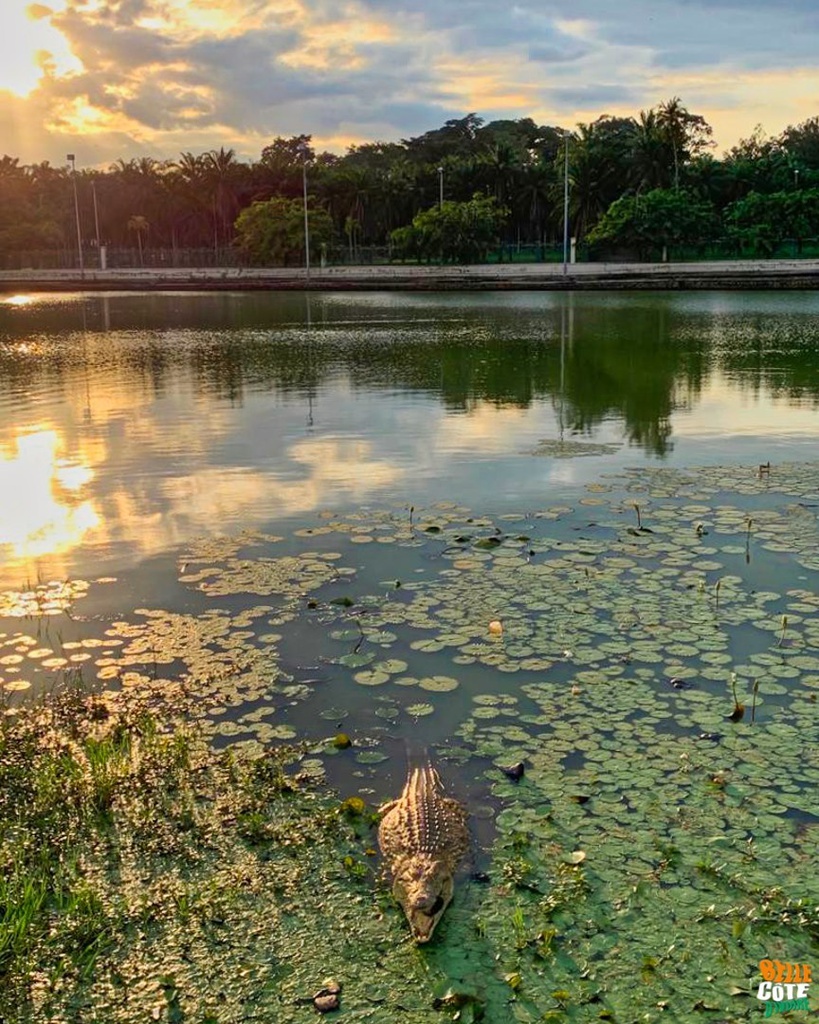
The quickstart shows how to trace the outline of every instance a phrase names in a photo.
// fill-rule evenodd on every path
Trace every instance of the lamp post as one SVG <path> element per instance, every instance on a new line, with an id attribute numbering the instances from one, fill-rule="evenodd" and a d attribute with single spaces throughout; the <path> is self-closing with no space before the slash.
<path id="1" fill-rule="evenodd" d="M 800 172 L 798 168 L 794 168 L 794 185 L 796 190 L 800 189 L 799 188 L 799 176 Z"/>
<path id="2" fill-rule="evenodd" d="M 96 204 L 96 182 L 94 178 L 91 178 L 91 195 L 94 201 L 94 228 L 96 232 L 96 251 L 99 252 L 99 209 Z"/>
<path id="3" fill-rule="evenodd" d="M 443 166 L 438 166 L 437 170 L 439 182 L 439 208 L 442 208 L 443 202 L 443 190 L 444 170 Z"/>
<path id="4" fill-rule="evenodd" d="M 103 247 L 101 243 L 96 185 L 96 181 L 93 177 L 91 181 L 94 215 L 97 252 L 99 267 L 102 270 L 107 269 L 107 245 Z"/>
<path id="5" fill-rule="evenodd" d="M 80 275 L 84 279 L 84 267 L 82 243 L 80 218 L 77 186 L 76 179 L 75 154 L 67 154 L 67 159 L 71 165 L 73 187 L 75 211 L 79 263 Z"/>
<path id="6" fill-rule="evenodd" d="M 308 204 L 307 181 L 307 147 L 303 145 L 301 148 L 303 176 L 303 199 L 304 221 L 305 257 L 305 267 L 306 283 L 309 288 L 310 281 L 310 263 L 309 240 Z"/>
<path id="7" fill-rule="evenodd" d="M 564 276 L 568 274 L 569 213 L 569 132 L 564 132 L 564 197 L 563 254 L 563 272 Z"/>

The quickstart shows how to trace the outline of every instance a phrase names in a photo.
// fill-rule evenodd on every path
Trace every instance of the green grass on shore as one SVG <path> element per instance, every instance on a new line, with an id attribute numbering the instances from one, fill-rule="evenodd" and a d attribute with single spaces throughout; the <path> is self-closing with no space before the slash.
<path id="1" fill-rule="evenodd" d="M 371 841 L 370 818 L 345 814 L 337 803 L 285 769 L 299 752 L 282 750 L 254 760 L 211 751 L 183 725 L 160 730 L 154 718 L 139 709 L 116 710 L 99 697 L 66 695 L 30 710 L 0 734 L 0 1019 L 7 1021 L 221 1021 L 267 1019 L 272 1008 L 280 1020 L 307 1018 L 311 995 L 328 975 L 350 976 L 343 951 L 364 931 L 385 930 L 394 946 L 405 949 L 396 914 L 390 929 L 374 896 L 365 849 Z"/>

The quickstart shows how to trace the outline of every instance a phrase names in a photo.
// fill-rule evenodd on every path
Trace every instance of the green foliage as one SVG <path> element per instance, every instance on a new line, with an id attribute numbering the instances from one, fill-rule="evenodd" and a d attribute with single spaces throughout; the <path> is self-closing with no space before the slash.
<path id="1" fill-rule="evenodd" d="M 284 265 L 300 262 L 304 260 L 304 208 L 301 200 L 276 197 L 266 201 L 257 201 L 242 211 L 236 221 L 236 246 L 254 262 L 263 264 Z M 315 258 L 321 246 L 329 243 L 332 238 L 333 228 L 331 219 L 325 210 L 314 206 L 308 209 L 308 216 L 311 258 Z"/>
<path id="2" fill-rule="evenodd" d="M 819 117 L 814 116 L 795 126 L 788 126 L 778 140 L 780 146 L 788 155 L 799 164 L 812 170 L 819 171 Z"/>
<path id="3" fill-rule="evenodd" d="M 588 243 L 600 251 L 618 251 L 629 250 L 637 253 L 642 257 L 664 249 L 668 252 L 675 246 L 698 244 L 715 235 L 717 228 L 717 218 L 711 204 L 682 189 L 656 189 L 643 195 L 627 195 L 613 203 L 600 222 L 588 236 Z"/>
<path id="4" fill-rule="evenodd" d="M 115 248 L 163 250 L 161 262 L 175 258 L 167 250 L 206 248 L 218 256 L 235 241 L 249 260 L 279 263 L 303 260 L 299 212 L 287 202 L 301 202 L 304 172 L 314 207 L 316 252 L 334 239 L 350 261 L 362 258 L 362 247 L 394 245 L 405 258 L 473 260 L 475 247 L 471 242 L 453 252 L 429 241 L 436 225 L 426 223 L 420 236 L 414 229 L 413 219 L 437 204 L 441 182 L 446 202 L 470 204 L 476 192 L 489 195 L 510 212 L 498 231 L 504 243 L 559 244 L 563 231 L 564 140 L 569 137 L 570 233 L 583 240 L 615 202 L 626 196 L 660 190 L 689 190 L 719 211 L 747 196 L 819 188 L 819 117 L 812 117 L 768 139 L 760 127 L 720 159 L 713 155 L 712 129 L 702 115 L 690 111 L 677 96 L 632 116 L 604 116 L 573 126 L 543 125 L 528 117 L 490 121 L 470 113 L 410 139 L 352 145 L 344 155 L 316 151 L 308 134 L 272 138 L 255 161 L 243 162 L 225 147 L 162 162 L 146 157 L 118 161 L 105 171 L 50 166 L 47 162 L 23 167 L 14 157 L 0 157 L 0 248 L 5 254 L 50 249 L 57 261 L 73 258 L 77 243 L 74 198 L 76 184 L 82 235 L 90 266 L 97 219 L 102 243 Z M 747 252 L 769 253 L 783 236 L 780 222 L 764 220 L 755 233 L 734 236 Z M 253 207 L 270 202 L 278 228 Z M 712 222 L 713 237 L 725 237 L 725 226 Z"/>
<path id="5" fill-rule="evenodd" d="M 391 234 L 393 245 L 402 257 L 418 257 L 423 259 L 465 263 L 483 262 L 491 248 L 498 243 L 499 234 L 509 211 L 494 198 L 476 193 L 469 202 L 446 201 L 442 204 L 423 211 L 416 215 L 410 227 L 401 228 Z"/>
<path id="6" fill-rule="evenodd" d="M 771 254 L 784 239 L 793 238 L 799 246 L 804 238 L 819 235 L 819 188 L 784 191 L 768 194 L 752 192 L 744 198 L 733 203 L 726 209 L 726 222 L 731 236 L 735 238 L 741 250 L 766 255 Z"/>
<path id="7" fill-rule="evenodd" d="M 283 768 L 298 755 L 288 748 L 274 749 L 255 759 L 215 753 L 182 725 L 159 728 L 156 721 L 136 706 L 68 693 L 29 710 L 17 722 L 0 724 L 0 1020 L 12 1022 L 76 1019 L 129 1021 L 150 1017 L 152 1008 L 167 1001 L 167 1020 L 210 1019 L 204 1004 L 217 1005 L 221 994 L 201 992 L 214 968 L 232 979 L 245 970 L 249 923 L 270 930 L 259 946 L 275 962 L 294 941 L 284 921 L 292 900 L 309 903 L 308 882 L 320 900 L 340 875 L 346 849 L 357 853 L 362 844 L 330 801 L 300 790 Z M 196 977 L 197 995 L 181 989 L 179 975 L 202 944 L 210 947 Z M 225 970 L 226 947 L 236 934 L 240 962 Z M 354 878 L 367 873 L 367 865 L 355 857 Z M 310 919 L 324 928 L 322 913 L 313 905 Z M 282 946 L 271 954 L 271 934 Z M 349 897 L 351 883 L 345 879 L 342 895 Z M 86 1009 L 92 992 L 97 1010 Z M 225 931 L 226 921 L 243 920 Z M 203 1012 L 189 1010 L 194 999 Z"/>

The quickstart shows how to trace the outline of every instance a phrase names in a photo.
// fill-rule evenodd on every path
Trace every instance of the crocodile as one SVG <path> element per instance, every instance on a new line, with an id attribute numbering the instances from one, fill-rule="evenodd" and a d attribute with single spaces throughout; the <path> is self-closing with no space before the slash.
<path id="1" fill-rule="evenodd" d="M 456 800 L 446 797 L 438 774 L 430 764 L 410 770 L 400 797 L 381 807 L 383 815 L 378 832 L 379 847 L 393 878 L 392 893 L 407 917 L 415 943 L 425 943 L 430 940 L 436 926 L 453 897 L 455 872 L 469 845 L 469 836 L 466 811 Z"/>

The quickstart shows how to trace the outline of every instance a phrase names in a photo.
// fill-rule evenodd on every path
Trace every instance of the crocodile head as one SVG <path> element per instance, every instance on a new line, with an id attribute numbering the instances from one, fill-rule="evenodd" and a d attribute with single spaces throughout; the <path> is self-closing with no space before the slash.
<path id="1" fill-rule="evenodd" d="M 404 911 L 410 926 L 413 938 L 418 944 L 429 942 L 435 928 L 452 899 L 454 888 L 454 881 L 450 868 L 439 859 L 423 855 L 418 855 L 409 859 L 395 876 L 393 884 L 393 895 Z"/>

